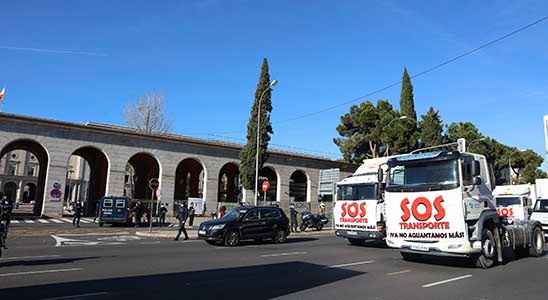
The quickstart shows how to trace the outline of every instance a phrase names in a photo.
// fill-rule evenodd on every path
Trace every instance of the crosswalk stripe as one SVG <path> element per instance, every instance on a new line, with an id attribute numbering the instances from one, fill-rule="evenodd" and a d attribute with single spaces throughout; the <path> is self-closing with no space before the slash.
<path id="1" fill-rule="evenodd" d="M 49 220 L 55 223 L 64 223 L 60 220 L 56 219 L 51 219 Z"/>
<path id="2" fill-rule="evenodd" d="M 24 222 L 27 223 L 35 223 L 35 221 L 31 219 L 25 219 Z"/>
<path id="3" fill-rule="evenodd" d="M 92 222 L 84 219 L 80 219 L 80 222 L 85 223 L 90 223 Z"/>
<path id="4" fill-rule="evenodd" d="M 89 218 L 82 218 L 82 220 L 85 220 L 90 222 L 94 222 L 93 219 Z"/>
<path id="5" fill-rule="evenodd" d="M 72 220 L 68 218 L 61 218 L 60 220 L 64 221 L 68 223 L 72 223 Z"/>
<path id="6" fill-rule="evenodd" d="M 38 219 L 37 218 L 38 222 L 43 223 L 49 223 L 49 221 L 44 219 Z"/>
<path id="7" fill-rule="evenodd" d="M 18 220 L 12 220 L 9 222 L 16 224 L 20 223 L 20 221 Z"/>

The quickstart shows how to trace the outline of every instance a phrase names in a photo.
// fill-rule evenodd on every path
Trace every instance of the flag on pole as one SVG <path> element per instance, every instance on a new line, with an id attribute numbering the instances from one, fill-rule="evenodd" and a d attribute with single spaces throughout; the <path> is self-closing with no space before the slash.
<path id="1" fill-rule="evenodd" d="M 0 92 L 0 103 L 3 103 L 3 99 L 5 94 L 5 85 Z"/>

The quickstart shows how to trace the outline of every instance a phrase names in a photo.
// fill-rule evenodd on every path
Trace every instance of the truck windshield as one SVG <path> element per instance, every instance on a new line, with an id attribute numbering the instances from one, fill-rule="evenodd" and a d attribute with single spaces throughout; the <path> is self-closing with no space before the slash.
<path id="1" fill-rule="evenodd" d="M 342 185 L 338 186 L 337 200 L 376 200 L 376 184 L 362 184 L 360 185 Z"/>
<path id="2" fill-rule="evenodd" d="M 439 160 L 424 162 L 415 162 L 411 161 L 405 162 L 399 162 L 389 165 L 388 178 L 388 182 L 386 190 L 391 191 L 399 190 L 414 191 L 439 190 L 450 189 L 458 187 L 458 160 L 453 159 L 449 160 Z"/>
<path id="3" fill-rule="evenodd" d="M 548 199 L 541 199 L 537 200 L 534 208 L 534 212 L 548 212 Z"/>
<path id="4" fill-rule="evenodd" d="M 507 207 L 513 205 L 520 205 L 521 203 L 520 198 L 518 197 L 496 197 L 496 206 L 499 207 Z"/>

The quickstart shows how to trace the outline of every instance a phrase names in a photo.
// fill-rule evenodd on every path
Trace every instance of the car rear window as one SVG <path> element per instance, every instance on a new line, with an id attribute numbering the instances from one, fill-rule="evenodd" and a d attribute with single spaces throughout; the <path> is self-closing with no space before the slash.
<path id="1" fill-rule="evenodd" d="M 113 200 L 111 199 L 104 199 L 103 202 L 103 207 L 105 207 L 109 208 L 113 206 Z"/>
<path id="2" fill-rule="evenodd" d="M 261 218 L 262 219 L 268 219 L 279 218 L 281 215 L 279 211 L 275 209 L 262 208 L 260 212 Z"/>

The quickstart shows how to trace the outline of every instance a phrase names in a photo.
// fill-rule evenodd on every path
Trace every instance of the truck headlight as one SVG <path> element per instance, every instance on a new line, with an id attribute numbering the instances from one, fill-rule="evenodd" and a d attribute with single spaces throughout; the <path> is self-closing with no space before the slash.
<path id="1" fill-rule="evenodd" d="M 225 224 L 218 224 L 220 225 L 216 225 L 211 228 L 213 230 L 217 230 L 221 229 L 225 227 Z"/>

